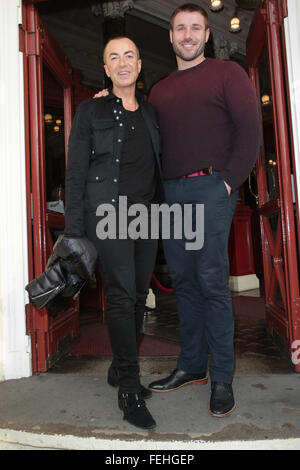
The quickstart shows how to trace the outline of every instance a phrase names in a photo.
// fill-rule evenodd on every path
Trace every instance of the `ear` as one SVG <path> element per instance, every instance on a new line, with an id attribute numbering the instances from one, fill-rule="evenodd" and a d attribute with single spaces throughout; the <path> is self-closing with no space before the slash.
<path id="1" fill-rule="evenodd" d="M 169 31 L 169 35 L 171 44 L 173 44 L 173 31 L 171 28 Z"/>
<path id="2" fill-rule="evenodd" d="M 108 68 L 106 64 L 104 64 L 104 68 L 106 75 L 110 78 L 109 72 Z"/>
<path id="3" fill-rule="evenodd" d="M 209 27 L 206 31 L 206 44 L 210 36 L 210 30 Z"/>
<path id="4" fill-rule="evenodd" d="M 139 74 L 141 72 L 142 64 L 142 60 L 140 59 L 138 59 L 138 68 Z"/>

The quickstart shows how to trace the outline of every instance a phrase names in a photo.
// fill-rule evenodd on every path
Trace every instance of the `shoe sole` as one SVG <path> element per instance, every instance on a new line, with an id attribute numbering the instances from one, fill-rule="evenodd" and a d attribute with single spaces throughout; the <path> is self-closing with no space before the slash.
<path id="1" fill-rule="evenodd" d="M 204 379 L 187 382 L 183 384 L 178 387 L 174 388 L 170 388 L 165 390 L 159 390 L 152 388 L 148 387 L 148 388 L 151 392 L 160 393 L 165 393 L 178 390 L 186 386 L 191 385 L 202 385 L 207 384 L 208 380 L 208 378 L 204 378 Z"/>
<path id="2" fill-rule="evenodd" d="M 210 408 L 209 407 L 209 412 L 213 417 L 222 418 L 230 415 L 235 410 L 236 406 L 236 404 L 235 404 L 232 409 L 225 413 L 221 414 L 217 414 L 212 412 Z"/>
<path id="3" fill-rule="evenodd" d="M 129 420 L 127 418 L 123 417 L 123 420 L 126 421 L 133 426 L 139 429 L 147 430 L 149 431 L 155 429 L 157 426 L 157 424 L 154 424 L 148 427 L 139 426 L 139 425 L 133 423 Z"/>

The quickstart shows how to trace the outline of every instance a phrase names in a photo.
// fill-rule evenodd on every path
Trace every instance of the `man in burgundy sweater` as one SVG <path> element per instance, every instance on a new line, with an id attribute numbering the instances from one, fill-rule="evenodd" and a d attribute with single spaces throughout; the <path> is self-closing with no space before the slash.
<path id="1" fill-rule="evenodd" d="M 176 369 L 166 378 L 154 382 L 149 385 L 151 391 L 166 392 L 178 389 L 185 385 L 207 383 L 207 361 L 209 352 L 209 368 L 211 383 L 210 413 L 214 416 L 221 417 L 229 415 L 235 407 L 232 385 L 234 366 L 234 349 L 233 344 L 234 322 L 231 297 L 228 284 L 229 268 L 227 249 L 230 228 L 238 196 L 238 189 L 248 176 L 256 161 L 261 138 L 257 99 L 248 77 L 244 70 L 236 63 L 204 58 L 204 48 L 209 36 L 207 13 L 196 4 L 185 4 L 174 11 L 171 20 L 170 38 L 177 59 L 178 69 L 154 86 L 151 92 L 150 101 L 157 109 L 163 145 L 162 163 L 163 167 L 165 196 L 168 204 L 192 204 L 194 213 L 197 204 L 204 204 L 204 244 L 201 250 L 191 251 L 186 250 L 185 239 L 164 240 L 164 250 L 176 295 L 180 321 L 181 351 Z"/>

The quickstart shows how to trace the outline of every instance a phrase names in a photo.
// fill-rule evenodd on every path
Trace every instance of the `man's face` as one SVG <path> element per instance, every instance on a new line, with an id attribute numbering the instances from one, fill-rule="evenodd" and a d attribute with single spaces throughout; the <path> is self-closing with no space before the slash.
<path id="1" fill-rule="evenodd" d="M 105 54 L 105 63 L 104 67 L 107 75 L 112 81 L 115 88 L 121 88 L 133 86 L 135 84 L 141 69 L 141 61 L 138 56 L 138 52 L 134 43 L 130 39 L 124 38 L 116 39 L 110 41 L 106 47 Z"/>
<path id="2" fill-rule="evenodd" d="M 210 32 L 209 29 L 205 29 L 205 18 L 198 12 L 180 12 L 175 17 L 173 21 L 173 29 L 170 30 L 170 39 L 176 56 L 183 60 L 188 62 L 193 61 L 203 56 L 205 45 L 209 37 Z"/>

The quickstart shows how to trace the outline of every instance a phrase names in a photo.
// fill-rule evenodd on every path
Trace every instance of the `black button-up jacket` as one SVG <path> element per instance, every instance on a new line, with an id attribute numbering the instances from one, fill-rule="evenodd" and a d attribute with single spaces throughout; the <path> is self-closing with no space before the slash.
<path id="1" fill-rule="evenodd" d="M 121 99 L 110 93 L 108 97 L 84 100 L 78 107 L 73 122 L 69 140 L 68 161 L 66 173 L 66 186 L 65 190 L 66 200 L 65 222 L 66 222 L 65 235 L 83 236 L 85 232 L 84 225 L 84 212 L 95 212 L 99 204 L 109 203 L 114 206 L 118 204 L 120 163 L 125 124 L 123 117 L 124 110 Z M 162 178 L 160 155 L 160 140 L 159 129 L 155 110 L 152 105 L 137 96 L 142 114 L 150 134 L 156 159 L 158 171 L 156 173 Z"/>

